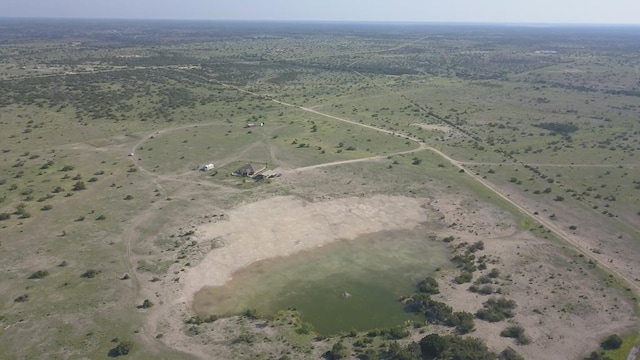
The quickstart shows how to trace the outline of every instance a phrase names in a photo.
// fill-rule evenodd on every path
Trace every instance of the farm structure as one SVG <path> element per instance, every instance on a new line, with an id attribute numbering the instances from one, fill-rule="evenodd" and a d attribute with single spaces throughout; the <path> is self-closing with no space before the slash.
<path id="1" fill-rule="evenodd" d="M 259 174 L 267 169 L 267 165 L 262 165 L 252 164 L 250 163 L 245 165 L 238 169 L 230 175 L 236 176 L 249 177 L 253 178 L 254 176 L 259 175 Z"/>

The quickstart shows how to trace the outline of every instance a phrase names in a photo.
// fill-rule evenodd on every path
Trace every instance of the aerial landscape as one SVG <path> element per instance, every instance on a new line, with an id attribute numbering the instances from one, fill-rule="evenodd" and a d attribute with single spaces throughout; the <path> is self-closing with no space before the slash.
<path id="1" fill-rule="evenodd" d="M 542 26 L 462 23 L 218 20 L 0 18 L 0 354 L 0 359 L 607 359 L 636 360 L 640 354 L 640 26 L 567 24 Z"/>

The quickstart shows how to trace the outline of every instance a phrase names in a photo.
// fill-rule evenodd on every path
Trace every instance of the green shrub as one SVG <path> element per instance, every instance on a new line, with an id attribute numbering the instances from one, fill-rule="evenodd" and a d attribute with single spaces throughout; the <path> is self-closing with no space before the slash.
<path id="1" fill-rule="evenodd" d="M 468 249 L 469 252 L 473 253 L 479 250 L 484 250 L 484 245 L 483 241 L 479 241 L 469 246 Z"/>
<path id="2" fill-rule="evenodd" d="M 525 331 L 523 327 L 519 325 L 512 325 L 503 330 L 500 334 L 500 336 L 505 337 L 513 338 L 517 340 L 518 344 L 523 345 L 529 344 L 531 342 L 530 337 L 526 336 Z"/>
<path id="3" fill-rule="evenodd" d="M 308 334 L 312 333 L 314 330 L 314 328 L 312 324 L 308 322 L 304 322 L 304 321 L 299 324 L 295 331 L 299 334 L 307 335 Z"/>
<path id="4" fill-rule="evenodd" d="M 379 358 L 378 351 L 374 350 L 376 349 L 368 348 L 360 357 L 361 360 L 378 360 Z"/>
<path id="5" fill-rule="evenodd" d="M 75 191 L 85 190 L 86 189 L 86 185 L 82 181 L 78 181 L 73 185 L 72 190 Z"/>
<path id="6" fill-rule="evenodd" d="M 187 324 L 198 325 L 199 325 L 205 322 L 200 316 L 194 316 L 185 321 Z"/>
<path id="7" fill-rule="evenodd" d="M 489 295 L 494 293 L 494 289 L 492 285 L 490 284 L 485 284 L 485 285 L 481 287 L 477 292 L 483 295 Z"/>
<path id="8" fill-rule="evenodd" d="M 409 343 L 407 346 L 403 346 L 397 342 L 393 342 L 389 347 L 387 353 L 389 359 L 398 360 L 418 360 L 422 358 L 422 354 L 420 346 L 414 342 Z"/>
<path id="9" fill-rule="evenodd" d="M 41 279 L 49 275 L 48 271 L 44 270 L 38 270 L 30 275 L 29 278 L 30 279 Z"/>
<path id="10" fill-rule="evenodd" d="M 440 293 L 437 281 L 432 277 L 428 277 L 418 283 L 417 287 L 419 292 L 430 294 L 438 294 Z"/>
<path id="11" fill-rule="evenodd" d="M 349 357 L 350 353 L 348 348 L 346 347 L 342 341 L 338 341 L 333 345 L 331 350 L 330 353 L 332 359 L 345 359 Z"/>
<path id="12" fill-rule="evenodd" d="M 99 270 L 93 269 L 89 269 L 82 274 L 81 277 L 86 278 L 93 278 L 97 276 L 100 272 Z"/>
<path id="13" fill-rule="evenodd" d="M 620 348 L 623 342 L 622 338 L 616 334 L 612 334 L 603 340 L 600 346 L 604 349 L 607 350 L 612 350 Z"/>
<path id="14" fill-rule="evenodd" d="M 20 303 L 28 301 L 29 297 L 29 295 L 27 294 L 23 294 L 14 299 L 14 302 Z"/>
<path id="15" fill-rule="evenodd" d="M 454 278 L 454 281 L 459 284 L 467 283 L 471 281 L 473 277 L 473 276 L 472 272 L 467 271 L 463 271 L 460 275 Z"/>
<path id="16" fill-rule="evenodd" d="M 259 316 L 256 309 L 247 309 L 242 315 L 250 319 L 258 319 L 259 317 Z"/>
<path id="17" fill-rule="evenodd" d="M 585 359 L 590 360 L 612 360 L 611 357 L 607 356 L 603 351 L 594 351 Z"/>
<path id="18" fill-rule="evenodd" d="M 509 347 L 506 347 L 498 356 L 498 360 L 526 360 L 522 356 L 517 353 L 513 348 Z"/>
<path id="19" fill-rule="evenodd" d="M 236 340 L 234 340 L 234 343 L 241 343 L 252 344 L 255 342 L 256 338 L 256 337 L 254 334 L 245 332 L 241 334 L 240 334 Z"/>
<path id="20" fill-rule="evenodd" d="M 473 314 L 466 312 L 454 312 L 451 316 L 447 325 L 455 327 L 459 334 L 466 334 L 471 332 L 475 330 L 474 318 Z"/>
<path id="21" fill-rule="evenodd" d="M 410 336 L 410 332 L 405 326 L 399 325 L 394 327 L 393 327 L 385 331 L 386 337 L 392 339 L 401 339 Z"/>
<path id="22" fill-rule="evenodd" d="M 130 353 L 134 345 L 133 341 L 127 340 L 123 340 L 118 343 L 118 345 L 109 351 L 108 355 L 111 357 L 114 357 L 126 355 Z"/>
<path id="23" fill-rule="evenodd" d="M 430 358 L 445 359 L 468 360 L 492 360 L 497 357 L 491 352 L 483 341 L 477 338 L 463 337 L 456 335 L 448 335 L 442 336 L 435 334 L 430 334 L 420 340 L 420 347 L 423 356 Z"/>
<path id="24" fill-rule="evenodd" d="M 513 317 L 513 310 L 516 306 L 515 301 L 511 300 L 502 297 L 497 299 L 495 298 L 491 298 L 486 302 L 484 304 L 484 308 L 477 311 L 476 316 L 481 319 L 490 322 L 496 322 L 504 320 L 505 318 L 509 318 Z"/>

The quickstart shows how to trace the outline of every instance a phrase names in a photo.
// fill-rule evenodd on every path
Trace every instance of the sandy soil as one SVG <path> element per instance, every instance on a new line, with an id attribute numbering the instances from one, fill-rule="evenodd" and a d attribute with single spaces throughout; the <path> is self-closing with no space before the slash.
<path id="1" fill-rule="evenodd" d="M 415 123 L 416 124 L 411 124 L 413 125 L 421 128 L 427 130 L 438 131 L 446 133 L 451 133 L 455 131 L 454 129 L 448 126 L 442 125 L 433 124 L 429 124 Z"/>
<path id="2" fill-rule="evenodd" d="M 210 252 L 199 265 L 187 270 L 183 281 L 183 296 L 179 301 L 190 301 L 195 293 L 205 286 L 219 286 L 230 280 L 234 272 L 260 260 L 289 255 L 321 246 L 340 239 L 354 239 L 361 235 L 373 232 L 411 229 L 428 220 L 430 211 L 423 207 L 423 201 L 406 197 L 395 197 L 378 195 L 370 198 L 347 198 L 328 201 L 311 203 L 295 197 L 277 197 L 245 205 L 230 211 L 226 221 L 202 226 L 199 230 L 199 238 L 221 240 L 226 246 Z"/>

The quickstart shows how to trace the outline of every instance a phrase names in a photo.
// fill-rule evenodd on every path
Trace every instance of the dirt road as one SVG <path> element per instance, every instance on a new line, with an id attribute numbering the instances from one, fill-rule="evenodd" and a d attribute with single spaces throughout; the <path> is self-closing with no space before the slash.
<path id="1" fill-rule="evenodd" d="M 274 102 L 284 106 L 293 107 L 318 115 L 335 120 L 400 137 L 416 142 L 420 147 L 414 151 L 427 149 L 439 155 L 460 170 L 464 170 L 467 175 L 471 177 L 499 197 L 516 208 L 522 213 L 528 216 L 547 228 L 556 236 L 572 246 L 579 252 L 589 258 L 591 258 L 600 266 L 624 281 L 629 288 L 634 290 L 636 293 L 640 293 L 640 287 L 633 278 L 623 274 L 609 264 L 599 259 L 593 257 L 591 251 L 573 238 L 549 220 L 536 216 L 522 205 L 517 203 L 499 189 L 477 175 L 465 168 L 463 163 L 456 160 L 439 150 L 428 145 L 418 138 L 408 135 L 384 129 L 328 114 L 309 108 L 303 106 L 299 106 L 274 99 L 252 92 L 229 85 L 223 84 L 221 85 L 235 89 L 249 94 L 263 98 L 267 98 Z M 373 158 L 356 160 L 333 163 L 318 165 L 314 165 L 315 168 L 343 163 L 351 163 L 361 161 L 371 160 Z"/>
<path id="2" fill-rule="evenodd" d="M 630 277 L 621 273 L 615 268 L 608 263 L 594 257 L 587 247 L 574 239 L 570 235 L 548 219 L 536 216 L 522 205 L 513 200 L 501 190 L 464 167 L 466 163 L 458 161 L 439 150 L 428 145 L 420 139 L 406 134 L 376 127 L 372 125 L 363 124 L 356 121 L 324 113 L 314 109 L 289 103 L 279 100 L 231 85 L 222 83 L 217 81 L 213 81 L 224 87 L 237 90 L 260 98 L 270 100 L 280 105 L 295 108 L 327 118 L 376 131 L 403 138 L 414 142 L 419 146 L 415 149 L 395 154 L 408 153 L 424 150 L 428 150 L 433 152 L 440 156 L 458 169 L 463 170 L 469 176 L 500 198 L 513 206 L 522 213 L 533 219 L 551 231 L 556 236 L 574 247 L 577 251 L 586 256 L 593 259 L 600 267 L 607 270 L 621 279 L 625 281 L 628 287 L 638 293 L 640 293 L 640 286 Z M 329 166 L 377 160 L 390 155 L 358 159 L 346 160 L 294 169 L 294 171 L 301 171 Z M 145 141 L 149 139 L 152 135 L 148 135 L 139 142 L 133 149 L 137 148 Z M 160 132 L 193 126 L 197 125 L 188 125 L 178 128 L 161 130 Z M 148 172 L 141 168 L 142 171 Z"/>

